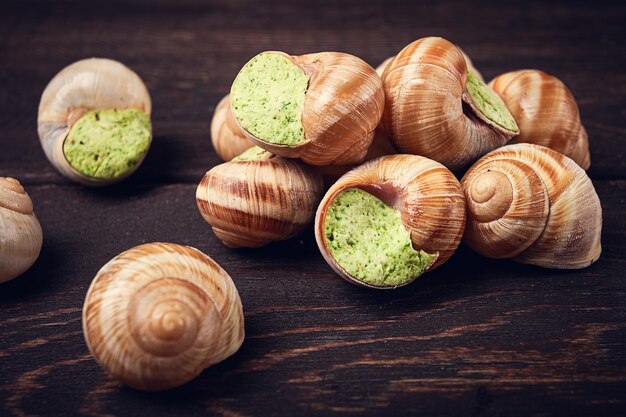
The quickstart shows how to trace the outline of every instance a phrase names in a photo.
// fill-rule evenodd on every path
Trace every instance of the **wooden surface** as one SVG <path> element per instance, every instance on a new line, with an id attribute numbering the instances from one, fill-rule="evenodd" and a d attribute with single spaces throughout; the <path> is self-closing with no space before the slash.
<path id="1" fill-rule="evenodd" d="M 466 2 L 334 2 L 171 1 L 47 2 L 14 0 L 0 2 L 0 176 L 13 176 L 22 181 L 33 200 L 44 231 L 44 250 L 34 267 L 23 276 L 0 287 L 0 415 L 153 415 L 279 416 L 426 415 L 450 416 L 573 415 L 626 415 L 626 239 L 626 107 L 625 6 L 600 1 L 543 5 L 494 2 L 477 8 Z M 604 218 L 603 252 L 599 262 L 582 271 L 556 271 L 481 258 L 463 246 L 447 265 L 398 291 L 377 292 L 352 286 L 336 276 L 319 255 L 310 227 L 301 237 L 257 250 L 230 250 L 219 242 L 196 211 L 195 186 L 205 171 L 219 162 L 208 140 L 210 117 L 219 99 L 226 93 L 239 67 L 255 53 L 269 49 L 300 53 L 335 49 L 355 54 L 375 65 L 418 37 L 440 34 L 463 47 L 487 79 L 507 70 L 529 67 L 542 69 L 560 77 L 576 95 L 591 142 L 592 167 L 589 172 L 602 202 Z M 107 376 L 88 354 L 81 332 L 81 308 L 88 285 L 99 268 L 112 257 L 131 246 L 150 241 L 168 241 L 195 246 L 217 260 L 235 279 L 244 305 L 247 337 L 240 351 L 187 385 L 168 393 L 148 394 L 123 387 Z M 36 137 L 37 101 L 49 79 L 68 63 L 89 56 L 113 57 L 127 64 L 145 79 L 153 98 L 154 144 L 143 166 L 127 182 L 107 188 L 89 189 L 65 181 L 46 160 Z"/>

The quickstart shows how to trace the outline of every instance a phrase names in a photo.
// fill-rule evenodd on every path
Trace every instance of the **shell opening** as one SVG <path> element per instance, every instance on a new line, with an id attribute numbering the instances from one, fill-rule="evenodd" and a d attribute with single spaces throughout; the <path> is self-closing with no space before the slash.
<path id="1" fill-rule="evenodd" d="M 487 119 L 502 128 L 515 133 L 519 133 L 519 128 L 513 116 L 504 102 L 497 93 L 488 86 L 470 69 L 467 73 L 467 82 L 465 88 L 471 99 L 468 104 L 474 112 L 478 112 Z"/>
<path id="2" fill-rule="evenodd" d="M 151 139 L 151 127 L 149 114 L 131 107 L 130 109 L 106 109 L 89 111 L 80 117 L 72 126 L 63 144 L 63 153 L 67 161 L 73 169 L 87 177 L 101 179 L 113 179 L 122 177 L 134 170 L 137 165 L 143 160 L 149 148 Z"/>
<path id="3" fill-rule="evenodd" d="M 294 146 L 298 145 L 305 141 L 305 134 L 302 119 L 306 92 L 308 87 L 309 78 L 302 69 L 298 66 L 287 56 L 279 53 L 267 52 L 257 55 L 244 66 L 236 77 L 231 89 L 231 104 L 234 116 L 240 125 L 248 132 L 261 141 L 277 145 Z"/>
<path id="4" fill-rule="evenodd" d="M 369 286 L 378 287 L 396 287 L 407 284 L 423 273 L 437 257 L 413 248 L 410 233 L 403 224 L 400 211 L 389 206 L 375 196 L 359 188 L 351 188 L 342 191 L 332 200 L 326 212 L 323 222 L 325 244 L 335 262 L 353 279 Z"/>

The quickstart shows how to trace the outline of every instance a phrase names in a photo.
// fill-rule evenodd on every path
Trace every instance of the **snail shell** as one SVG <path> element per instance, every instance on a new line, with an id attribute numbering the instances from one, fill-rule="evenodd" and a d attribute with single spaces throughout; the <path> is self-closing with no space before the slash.
<path id="1" fill-rule="evenodd" d="M 151 243 L 137 246 L 120 254 L 103 266 L 90 285 L 83 308 L 83 329 L 86 342 L 96 361 L 109 373 L 123 383 L 138 389 L 150 391 L 169 389 L 183 384 L 194 378 L 204 369 L 227 358 L 238 350 L 244 340 L 244 328 L 242 306 L 236 287 L 227 273 L 212 259 L 194 248 L 170 243 Z"/>
<path id="2" fill-rule="evenodd" d="M 388 64 L 382 76 L 386 99 L 383 124 L 395 146 L 401 152 L 421 155 L 438 161 L 454 171 L 466 166 L 488 151 L 503 145 L 519 131 L 513 118 L 496 94 L 490 94 L 486 101 L 481 94 L 471 92 L 475 88 L 481 88 L 488 94 L 489 88 L 475 75 L 468 74 L 466 61 L 462 53 L 456 46 L 444 39 L 430 37 L 417 40 L 406 47 Z M 485 114 L 481 108 L 490 109 L 490 114 Z"/>
<path id="3" fill-rule="evenodd" d="M 477 70 L 473 64 L 472 60 L 470 58 L 461 48 L 457 46 L 457 47 L 462 54 L 465 60 L 466 64 L 468 70 L 472 70 L 477 77 L 482 81 L 484 81 L 482 74 Z M 391 56 L 386 59 L 378 65 L 375 69 L 378 75 L 382 78 L 384 72 L 386 68 L 389 64 L 396 56 Z"/>
<path id="4" fill-rule="evenodd" d="M 254 146 L 242 132 L 232 114 L 230 100 L 230 96 L 226 94 L 220 101 L 215 110 L 213 118 L 211 122 L 211 138 L 213 147 L 220 158 L 225 161 L 229 161 L 238 156 L 248 149 Z"/>
<path id="5" fill-rule="evenodd" d="M 398 153 L 385 131 L 383 126 L 379 124 L 379 125 L 375 130 L 373 141 L 368 149 L 363 161 L 365 162 L 384 156 Z M 314 169 L 322 175 L 325 184 L 329 186 L 335 182 L 343 175 L 352 169 L 353 169 L 359 164 L 352 164 L 348 165 L 339 165 L 313 166 Z"/>
<path id="6" fill-rule="evenodd" d="M 482 255 L 493 258 L 507 258 L 544 267 L 569 269 L 586 267 L 598 259 L 601 252 L 601 241 L 602 213 L 599 199 L 591 181 L 583 170 L 571 159 L 547 148 L 531 144 L 515 144 L 493 151 L 476 162 L 461 180 L 467 201 L 468 219 L 464 240 L 469 246 Z"/>
<path id="7" fill-rule="evenodd" d="M 86 176 L 70 165 L 63 150 L 64 143 L 72 127 L 83 115 L 92 110 L 135 109 L 145 112 L 149 117 L 151 110 L 151 101 L 147 88 L 137 74 L 121 63 L 110 59 L 92 58 L 78 61 L 66 67 L 51 80 L 44 91 L 39 105 L 38 122 L 38 132 L 41 143 L 47 158 L 60 173 L 72 180 L 87 185 L 105 185 L 122 180 L 134 172 L 140 165 L 146 153 L 130 168 L 122 175 L 108 179 Z"/>
<path id="8" fill-rule="evenodd" d="M 400 211 L 404 228 L 410 232 L 410 238 L 413 248 L 436 256 L 435 261 L 425 270 L 432 270 L 446 262 L 458 247 L 462 237 L 466 220 L 464 195 L 459 182 L 445 166 L 422 156 L 400 154 L 381 157 L 366 163 L 352 170 L 343 176 L 327 191 L 318 208 L 315 221 L 315 233 L 318 246 L 327 263 L 343 278 L 355 284 L 372 288 L 394 288 L 401 285 L 390 287 L 371 285 L 353 277 L 335 259 L 326 239 L 324 228 L 327 214 L 331 205 L 341 192 L 352 189 L 360 189 L 376 197 L 388 206 Z M 416 276 L 400 285 L 410 284 Z"/>
<path id="9" fill-rule="evenodd" d="M 299 161 L 279 157 L 258 147 L 254 147 L 232 161 L 216 166 L 206 173 L 197 188 L 196 197 L 198 208 L 202 216 L 212 227 L 215 234 L 228 247 L 259 247 L 273 241 L 287 239 L 300 233 L 313 218 L 315 210 L 323 192 L 323 183 L 319 174 Z"/>
<path id="10" fill-rule="evenodd" d="M 384 105 L 384 94 L 380 78 L 372 67 L 358 57 L 349 54 L 336 52 L 324 52 L 292 57 L 282 52 L 270 51 L 259 54 L 246 65 L 250 65 L 257 57 L 268 54 L 276 54 L 286 58 L 299 68 L 308 78 L 301 119 L 305 140 L 295 145 L 286 145 L 271 143 L 257 136 L 242 127 L 235 108 L 233 113 L 242 130 L 253 143 L 277 155 L 292 158 L 299 158 L 310 165 L 348 165 L 362 161 L 373 139 L 375 129 L 381 119 Z M 234 87 L 231 91 L 231 100 L 236 100 Z"/>
<path id="11" fill-rule="evenodd" d="M 581 122 L 578 106 L 572 94 L 562 81 L 555 77 L 539 70 L 520 70 L 503 74 L 492 80 L 489 84 L 503 99 L 514 116 L 520 128 L 520 134 L 513 139 L 519 143 L 531 143 L 548 147 L 571 158 L 585 170 L 590 167 L 590 158 L 587 132 Z"/>
<path id="12" fill-rule="evenodd" d="M 42 246 L 43 235 L 40 224 L 33 211 L 32 201 L 17 179 L 0 177 L 0 283 L 16 278 L 30 268 L 38 257 Z"/>

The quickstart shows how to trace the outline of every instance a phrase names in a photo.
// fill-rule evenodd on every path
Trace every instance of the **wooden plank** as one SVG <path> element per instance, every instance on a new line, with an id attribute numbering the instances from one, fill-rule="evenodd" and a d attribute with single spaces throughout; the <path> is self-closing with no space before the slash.
<path id="1" fill-rule="evenodd" d="M 325 50 L 338 50 L 356 54 L 375 66 L 413 40 L 424 36 L 441 35 L 462 46 L 487 78 L 512 69 L 534 67 L 553 73 L 565 81 L 578 99 L 583 120 L 591 138 L 592 166 L 590 174 L 593 178 L 620 178 L 626 175 L 623 139 L 626 123 L 623 113 L 626 55 L 622 53 L 626 8 L 615 4 L 532 4 L 524 7 L 495 1 L 478 9 L 469 2 L 443 3 L 353 1 L 339 7 L 329 0 L 317 3 L 271 2 L 262 5 L 244 2 L 150 1 L 92 3 L 76 1 L 48 2 L 3 1 L 0 17 L 0 176 L 12 175 L 31 183 L 66 183 L 45 159 L 38 142 L 35 123 L 39 98 L 47 82 L 64 66 L 80 58 L 102 56 L 121 60 L 137 71 L 147 83 L 153 96 L 154 145 L 144 165 L 136 175 L 137 181 L 151 183 L 197 181 L 199 173 L 218 162 L 209 142 L 209 125 L 214 107 L 229 87 L 239 68 L 253 55 L 263 50 L 276 49 L 296 54 Z"/>
<path id="2" fill-rule="evenodd" d="M 73 186 L 45 185 L 27 187 L 44 230 L 45 240 L 41 257 L 29 273 L 0 287 L 0 415 L 9 415 L 176 415 L 267 416 L 290 415 L 415 415 L 622 415 L 626 409 L 626 285 L 623 279 L 626 181 L 595 181 L 604 211 L 603 255 L 597 263 L 581 271 L 556 271 L 485 259 L 463 248 L 444 266 L 401 290 L 380 292 L 359 288 L 339 279 L 325 263 L 317 250 L 311 228 L 298 238 L 256 250 L 226 249 L 211 232 L 196 210 L 194 184 L 151 186 L 133 184 L 97 190 Z M 132 246 L 149 241 L 169 241 L 195 246 L 213 257 L 234 277 L 244 304 L 247 338 L 241 350 L 232 358 L 208 370 L 190 384 L 171 392 L 155 395 L 130 390 L 109 379 L 88 354 L 81 332 L 81 309 L 87 287 L 98 269 L 114 255 Z"/>

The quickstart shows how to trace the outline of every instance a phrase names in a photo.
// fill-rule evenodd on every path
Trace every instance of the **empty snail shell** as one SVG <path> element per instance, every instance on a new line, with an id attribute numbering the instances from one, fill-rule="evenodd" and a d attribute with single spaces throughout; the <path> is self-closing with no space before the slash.
<path id="1" fill-rule="evenodd" d="M 17 179 L 0 177 L 0 283 L 16 278 L 30 268 L 38 257 L 41 249 L 43 236 L 40 224 L 33 211 L 32 201 Z"/>
<path id="2" fill-rule="evenodd" d="M 283 157 L 298 158 L 312 165 L 346 165 L 360 162 L 364 157 L 372 141 L 375 129 L 381 118 L 384 105 L 384 95 L 380 78 L 372 67 L 359 58 L 345 53 L 326 52 L 297 56 L 291 56 L 281 52 L 271 51 L 258 54 L 247 63 L 238 74 L 232 86 L 230 95 L 234 117 L 244 132 L 254 144 Z"/>
<path id="3" fill-rule="evenodd" d="M 414 155 L 389 155 L 366 163 L 345 174 L 327 191 L 318 208 L 315 221 L 315 233 L 318 246 L 327 263 L 342 277 L 352 283 L 371 288 L 394 288 L 408 284 L 424 272 L 443 264 L 457 248 L 462 238 L 465 222 L 465 204 L 463 192 L 459 183 L 452 173 L 441 164 L 426 158 Z"/>
<path id="4" fill-rule="evenodd" d="M 477 161 L 468 171 L 461 181 L 467 201 L 468 219 L 464 240 L 469 246 L 482 255 L 493 258 L 507 258 L 544 267 L 569 269 L 586 267 L 598 259 L 601 252 L 601 237 L 602 213 L 599 199 L 591 181 L 583 170 L 571 159 L 542 146 L 530 144 L 515 144 L 493 151 Z"/>
<path id="5" fill-rule="evenodd" d="M 585 170 L 590 167 L 590 158 L 587 132 L 581 122 L 578 106 L 572 94 L 562 81 L 555 77 L 539 70 L 520 70 L 503 74 L 492 80 L 489 84 L 502 98 L 515 118 L 520 128 L 520 133 L 513 141 L 520 143 L 532 143 L 548 147 L 571 158 Z"/>
<path id="6" fill-rule="evenodd" d="M 211 123 L 211 138 L 213 147 L 220 158 L 225 161 L 229 161 L 236 157 L 254 145 L 242 132 L 232 114 L 230 100 L 230 95 L 225 95 L 216 107 Z"/>
<path id="7" fill-rule="evenodd" d="M 230 247 L 259 247 L 273 241 L 287 239 L 300 233 L 313 218 L 315 210 L 323 192 L 323 183 L 319 174 L 299 161 L 280 157 L 255 146 L 233 160 L 214 167 L 206 173 L 197 188 L 196 197 L 198 208 L 202 216 L 212 227 L 214 232 L 223 243 Z"/>
<path id="8" fill-rule="evenodd" d="M 150 123 L 151 101 L 147 88 L 137 74 L 119 62 L 110 59 L 92 58 L 78 61 L 66 67 L 49 82 L 41 97 L 38 116 L 38 134 L 48 160 L 67 178 L 86 185 L 106 185 L 122 180 L 136 170 L 143 160 L 150 146 L 152 136 Z"/>
<path id="9" fill-rule="evenodd" d="M 123 383 L 138 389 L 150 391 L 169 389 L 183 384 L 193 379 L 204 369 L 227 358 L 238 350 L 244 340 L 244 327 L 242 307 L 238 292 L 231 278 L 215 261 L 195 248 L 170 243 L 149 243 L 132 248 L 118 255 L 101 268 L 90 285 L 83 308 L 83 329 L 86 342 L 96 361 L 109 373 Z"/>
<path id="10" fill-rule="evenodd" d="M 417 40 L 406 47 L 388 64 L 382 76 L 386 99 L 383 124 L 393 143 L 400 152 L 422 155 L 434 159 L 453 170 L 465 167 L 487 152 L 504 144 L 519 131 L 514 119 L 499 96 L 483 83 L 476 74 L 468 70 L 463 54 L 456 46 L 442 38 L 429 37 Z"/>

